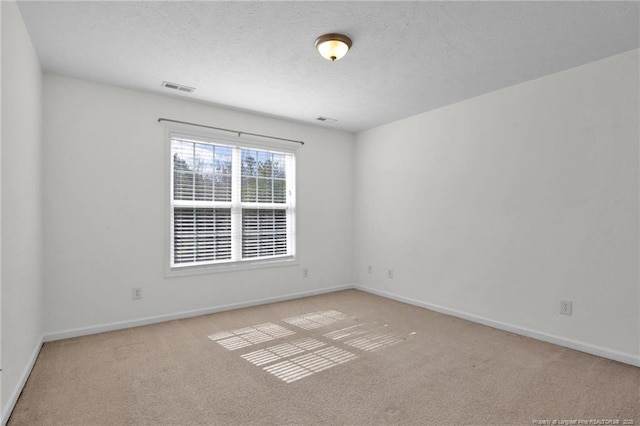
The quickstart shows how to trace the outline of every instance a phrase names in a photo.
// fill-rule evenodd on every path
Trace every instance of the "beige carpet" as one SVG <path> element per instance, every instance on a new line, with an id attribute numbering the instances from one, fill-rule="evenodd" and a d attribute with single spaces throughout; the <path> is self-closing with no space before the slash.
<path id="1" fill-rule="evenodd" d="M 635 367 L 515 335 L 353 290 L 337 293 L 45 344 L 33 371 L 9 421 L 9 425 L 153 425 L 314 424 L 335 425 L 438 424 L 552 424 L 552 420 L 619 421 L 631 420 L 640 425 L 640 369 Z"/>

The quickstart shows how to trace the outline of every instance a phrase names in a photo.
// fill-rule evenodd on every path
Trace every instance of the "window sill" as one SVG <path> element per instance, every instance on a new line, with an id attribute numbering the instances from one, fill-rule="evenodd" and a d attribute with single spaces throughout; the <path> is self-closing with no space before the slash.
<path id="1" fill-rule="evenodd" d="M 287 257 L 249 261 L 244 261 L 229 263 L 204 265 L 202 266 L 176 267 L 168 267 L 165 273 L 165 278 L 170 278 L 195 275 L 222 273 L 244 271 L 277 267 L 285 267 L 298 265 L 297 259 L 292 255 Z"/>

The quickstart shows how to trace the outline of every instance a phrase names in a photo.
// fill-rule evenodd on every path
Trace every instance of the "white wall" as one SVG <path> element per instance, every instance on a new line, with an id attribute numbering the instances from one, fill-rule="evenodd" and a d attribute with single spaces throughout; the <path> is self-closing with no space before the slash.
<path id="1" fill-rule="evenodd" d="M 1 100 L 2 98 L 2 42 L 1 44 L 2 36 L 2 5 L 0 5 L 0 425 L 4 419 L 4 401 L 2 395 L 2 373 L 1 369 L 2 365 L 2 252 L 1 248 L 2 246 L 1 242 L 2 230 L 2 216 L 1 212 L 2 208 L 2 169 L 1 165 L 2 161 L 2 104 Z"/>
<path id="2" fill-rule="evenodd" d="M 2 161 L 2 104 L 1 100 L 2 98 L 2 42 L 1 44 L 2 36 L 2 5 L 0 5 L 0 423 L 1 425 L 4 417 L 4 401 L 2 395 L 2 373 L 1 369 L 2 365 L 2 252 L 1 248 L 2 224 L 2 216 L 1 212 L 2 208 L 2 169 L 1 165 Z"/>
<path id="3" fill-rule="evenodd" d="M 346 133 L 150 94 L 45 74 L 44 81 L 44 150 L 46 314 L 45 334 L 112 323 L 317 290 L 352 282 L 351 169 L 354 136 Z M 165 189 L 164 126 L 156 122 L 159 117 L 181 120 L 306 141 L 298 156 L 298 252 L 300 265 L 265 269 L 174 278 L 165 278 Z M 143 300 L 131 301 L 132 287 L 143 287 Z M 309 268 L 309 278 L 302 278 L 301 268 Z"/>
<path id="4" fill-rule="evenodd" d="M 471 315 L 625 354 L 640 361 L 639 270 L 639 105 L 639 50 L 635 50 L 366 131 L 357 136 L 355 158 L 354 255 L 356 281 L 364 287 Z M 573 316 L 559 315 L 560 299 L 573 300 Z M 394 269 L 394 279 L 387 279 L 387 269 Z M 373 274 L 367 273 L 367 265 L 373 265 Z"/>
<path id="5" fill-rule="evenodd" d="M 39 64 L 17 6 L 14 2 L 2 1 L 2 75 L 1 188 L 1 289 L 1 312 L 2 392 L 0 403 L 3 414 L 9 411 L 16 398 L 34 355 L 41 341 L 43 294 L 42 263 L 41 137 L 42 77 Z"/>

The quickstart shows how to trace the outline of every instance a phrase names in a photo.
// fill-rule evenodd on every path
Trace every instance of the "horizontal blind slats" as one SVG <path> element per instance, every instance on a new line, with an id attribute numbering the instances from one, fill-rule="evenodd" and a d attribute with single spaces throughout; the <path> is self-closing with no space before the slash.
<path id="1" fill-rule="evenodd" d="M 174 242 L 173 247 L 175 263 L 184 263 L 198 261 L 209 261 L 231 259 L 231 209 L 175 207 L 173 212 L 174 232 Z"/>
<path id="2" fill-rule="evenodd" d="M 256 149 L 215 145 L 207 142 L 175 138 L 171 142 L 173 174 L 171 200 L 172 204 L 172 264 L 196 265 L 200 263 L 223 262 L 271 257 L 291 254 L 289 243 L 293 229 L 289 220 L 294 210 L 294 199 L 292 195 L 293 168 L 289 161 L 293 160 L 293 155 Z M 234 149 L 240 157 L 240 167 L 233 169 Z M 239 200 L 231 201 L 236 189 Z M 238 252 L 232 248 L 235 243 L 241 248 Z M 234 259 L 235 253 L 239 253 L 240 259 Z M 238 215 L 238 220 L 234 220 L 232 216 Z M 237 223 L 240 229 L 234 229 Z"/>
<path id="3" fill-rule="evenodd" d="M 243 229 L 242 230 L 242 254 L 243 258 L 252 258 L 256 257 L 281 255 L 287 253 L 287 220 L 286 211 L 273 209 L 269 210 L 253 209 L 243 209 L 242 216 Z"/>

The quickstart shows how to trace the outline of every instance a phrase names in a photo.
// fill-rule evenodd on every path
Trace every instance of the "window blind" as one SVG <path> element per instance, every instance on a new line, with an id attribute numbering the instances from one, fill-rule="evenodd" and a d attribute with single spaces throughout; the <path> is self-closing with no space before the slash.
<path id="1" fill-rule="evenodd" d="M 193 138 L 173 136 L 170 138 L 172 175 L 171 184 L 171 227 L 170 260 L 172 268 L 281 258 L 294 255 L 295 205 L 295 153 L 240 145 L 229 145 Z"/>

